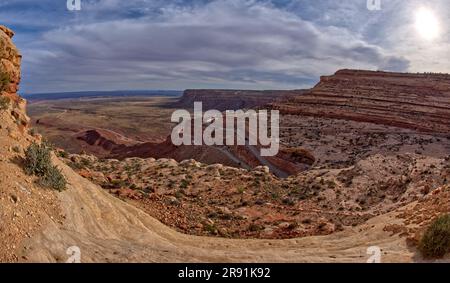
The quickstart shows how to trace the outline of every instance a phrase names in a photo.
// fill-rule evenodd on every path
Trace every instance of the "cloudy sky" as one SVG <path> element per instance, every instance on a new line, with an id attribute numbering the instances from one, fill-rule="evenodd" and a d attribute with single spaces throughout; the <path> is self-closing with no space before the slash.
<path id="1" fill-rule="evenodd" d="M 66 0 L 1 0 L 0 5 L 0 23 L 8 26 L 17 32 L 14 40 L 23 55 L 23 71 L 21 91 L 26 93 L 91 90 L 218 88 L 267 89 L 286 89 L 310 87 L 318 81 L 320 75 L 333 74 L 337 69 L 348 68 L 418 72 L 450 72 L 450 0 L 381 0 L 381 10 L 367 8 L 367 0 L 122 0 L 81 0 L 81 11 L 68 11 Z"/>

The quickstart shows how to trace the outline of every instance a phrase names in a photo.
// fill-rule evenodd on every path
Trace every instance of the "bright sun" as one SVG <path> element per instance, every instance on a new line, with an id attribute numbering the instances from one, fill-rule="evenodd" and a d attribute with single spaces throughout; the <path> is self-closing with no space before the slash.
<path id="1" fill-rule="evenodd" d="M 427 40 L 432 40 L 438 37 L 440 32 L 439 23 L 436 16 L 435 15 L 432 10 L 426 8 L 422 8 L 417 11 L 416 16 L 416 28 L 418 32 L 421 37 Z"/>

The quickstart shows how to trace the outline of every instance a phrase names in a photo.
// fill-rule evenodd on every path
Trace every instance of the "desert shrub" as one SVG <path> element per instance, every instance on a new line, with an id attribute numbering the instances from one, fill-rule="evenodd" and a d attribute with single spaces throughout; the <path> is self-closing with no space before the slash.
<path id="1" fill-rule="evenodd" d="M 185 193 L 181 190 L 183 189 L 180 189 L 175 192 L 175 197 L 178 199 L 182 199 L 184 194 Z"/>
<path id="2" fill-rule="evenodd" d="M 5 89 L 11 81 L 9 74 L 5 73 L 0 73 L 0 91 L 6 90 Z"/>
<path id="3" fill-rule="evenodd" d="M 52 166 L 50 167 L 49 167 L 47 172 L 44 176 L 40 176 L 39 183 L 41 186 L 54 189 L 58 191 L 63 191 L 66 187 L 67 183 L 66 180 L 60 171 L 56 166 Z"/>
<path id="4" fill-rule="evenodd" d="M 63 150 L 58 152 L 59 157 L 64 158 L 69 158 L 69 153 Z"/>
<path id="5" fill-rule="evenodd" d="M 24 168 L 25 172 L 30 175 L 34 175 L 39 177 L 39 184 L 45 187 L 51 188 L 60 191 L 64 190 L 66 186 L 66 181 L 64 177 L 60 171 L 57 167 L 52 165 L 51 160 L 51 150 L 47 145 L 43 144 L 32 143 L 27 149 L 25 153 L 25 157 Z"/>
<path id="6" fill-rule="evenodd" d="M 289 198 L 284 198 L 282 201 L 283 204 L 291 206 L 295 205 L 295 201 L 293 199 Z"/>
<path id="7" fill-rule="evenodd" d="M 440 258 L 444 256 L 450 252 L 450 214 L 439 217 L 428 227 L 419 244 L 419 249 L 425 257 L 430 258 Z"/>
<path id="8" fill-rule="evenodd" d="M 204 228 L 205 230 L 211 234 L 216 234 L 217 232 L 217 227 L 213 224 L 209 224 L 209 223 L 205 225 Z"/>
<path id="9" fill-rule="evenodd" d="M 50 149 L 43 144 L 32 143 L 27 149 L 25 155 L 25 170 L 27 174 L 31 175 L 44 176 L 48 170 L 51 165 Z"/>
<path id="10" fill-rule="evenodd" d="M 110 185 L 113 188 L 122 188 L 127 186 L 127 182 L 125 180 L 117 179 L 113 179 L 115 180 L 111 180 Z"/>
<path id="11" fill-rule="evenodd" d="M 183 189 L 186 189 L 190 184 L 190 182 L 188 180 L 184 179 L 182 179 L 180 184 L 179 187 Z"/>
<path id="12" fill-rule="evenodd" d="M 263 226 L 253 223 L 251 223 L 248 228 L 249 231 L 253 232 L 257 232 L 263 230 L 264 228 Z"/>
<path id="13" fill-rule="evenodd" d="M 88 167 L 88 169 L 91 165 L 91 161 L 90 160 L 86 158 L 82 158 L 80 161 L 80 162 L 83 167 Z"/>
<path id="14" fill-rule="evenodd" d="M 31 128 L 29 131 L 29 134 L 32 136 L 36 136 L 37 134 L 37 130 L 35 128 Z"/>
<path id="15" fill-rule="evenodd" d="M 3 111 L 8 109 L 10 103 L 10 99 L 8 97 L 2 96 L 0 98 L 0 111 Z"/>

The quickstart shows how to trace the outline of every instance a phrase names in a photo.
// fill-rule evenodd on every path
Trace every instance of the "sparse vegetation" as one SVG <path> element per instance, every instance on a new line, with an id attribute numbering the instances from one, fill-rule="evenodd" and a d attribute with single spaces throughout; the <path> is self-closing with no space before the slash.
<path id="1" fill-rule="evenodd" d="M 3 96 L 1 96 L 0 99 L 0 111 L 2 111 L 7 110 L 10 104 L 10 98 Z"/>
<path id="2" fill-rule="evenodd" d="M 5 73 L 1 73 L 0 76 L 0 91 L 4 91 L 8 85 L 11 81 L 9 74 Z"/>
<path id="3" fill-rule="evenodd" d="M 32 143 L 28 148 L 26 152 L 25 169 L 26 173 L 30 175 L 34 175 L 41 176 L 45 175 L 46 171 L 51 165 L 50 154 L 50 150 L 43 144 Z"/>
<path id="4" fill-rule="evenodd" d="M 66 188 L 67 182 L 66 180 L 59 169 L 55 166 L 51 166 L 47 169 L 47 173 L 43 176 L 41 176 L 38 182 L 41 186 L 54 189 L 58 191 L 62 191 Z"/>
<path id="5" fill-rule="evenodd" d="M 32 143 L 27 149 L 25 153 L 25 158 L 24 169 L 26 173 L 30 175 L 34 175 L 40 177 L 38 182 L 41 186 L 54 189 L 60 191 L 64 190 L 66 187 L 66 181 L 60 170 L 56 166 L 52 165 L 51 158 L 51 150 L 46 144 L 42 144 Z"/>
<path id="6" fill-rule="evenodd" d="M 58 156 L 62 158 L 69 158 L 69 153 L 63 150 L 58 152 Z"/>
<path id="7" fill-rule="evenodd" d="M 211 234 L 216 234 L 217 232 L 217 227 L 213 224 L 207 223 L 209 224 L 207 224 L 204 226 L 206 231 Z"/>
<path id="8" fill-rule="evenodd" d="M 188 180 L 184 179 L 182 179 L 179 186 L 181 189 L 186 189 L 190 184 L 190 182 Z"/>
<path id="9" fill-rule="evenodd" d="M 419 249 L 422 253 L 424 257 L 429 258 L 441 258 L 450 252 L 450 214 L 447 214 L 436 219 L 428 228 L 422 238 L 419 245 Z"/>
<path id="10" fill-rule="evenodd" d="M 32 136 L 36 136 L 37 134 L 37 130 L 35 128 L 31 128 L 29 131 L 29 134 Z"/>
<path id="11" fill-rule="evenodd" d="M 263 226 L 259 225 L 255 223 L 251 223 L 248 228 L 249 231 L 253 232 L 257 232 L 263 230 Z"/>

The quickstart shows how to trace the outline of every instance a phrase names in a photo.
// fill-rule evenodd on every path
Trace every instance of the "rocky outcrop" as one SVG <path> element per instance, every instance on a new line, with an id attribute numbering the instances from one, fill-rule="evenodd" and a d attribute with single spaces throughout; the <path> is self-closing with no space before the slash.
<path id="1" fill-rule="evenodd" d="M 193 107 L 195 102 L 203 102 L 203 110 L 215 109 L 221 111 L 229 110 L 248 109 L 260 107 L 273 102 L 284 99 L 293 95 L 297 95 L 303 92 L 302 90 L 295 91 L 277 90 L 268 90 L 264 91 L 252 90 L 216 90 L 212 89 L 208 90 L 204 89 L 199 89 L 195 90 L 186 90 L 178 102 L 174 104 L 174 107 L 188 109 Z"/>
<path id="2" fill-rule="evenodd" d="M 442 74 L 413 74 L 350 70 L 340 70 L 333 75 L 322 77 L 320 81 L 312 90 L 282 102 L 273 103 L 274 108 L 279 109 L 282 114 L 295 114 L 367 122 L 431 132 L 448 132 L 450 128 L 450 75 Z"/>
<path id="3" fill-rule="evenodd" d="M 17 123 L 23 127 L 28 127 L 29 119 L 25 113 L 26 101 L 20 97 L 17 93 L 19 86 L 21 75 L 20 66 L 22 57 L 16 47 L 12 42 L 12 38 L 14 34 L 11 30 L 4 26 L 0 26 L 0 92 L 1 106 L 2 110 L 7 110 L 11 111 L 11 115 L 16 119 Z"/>

